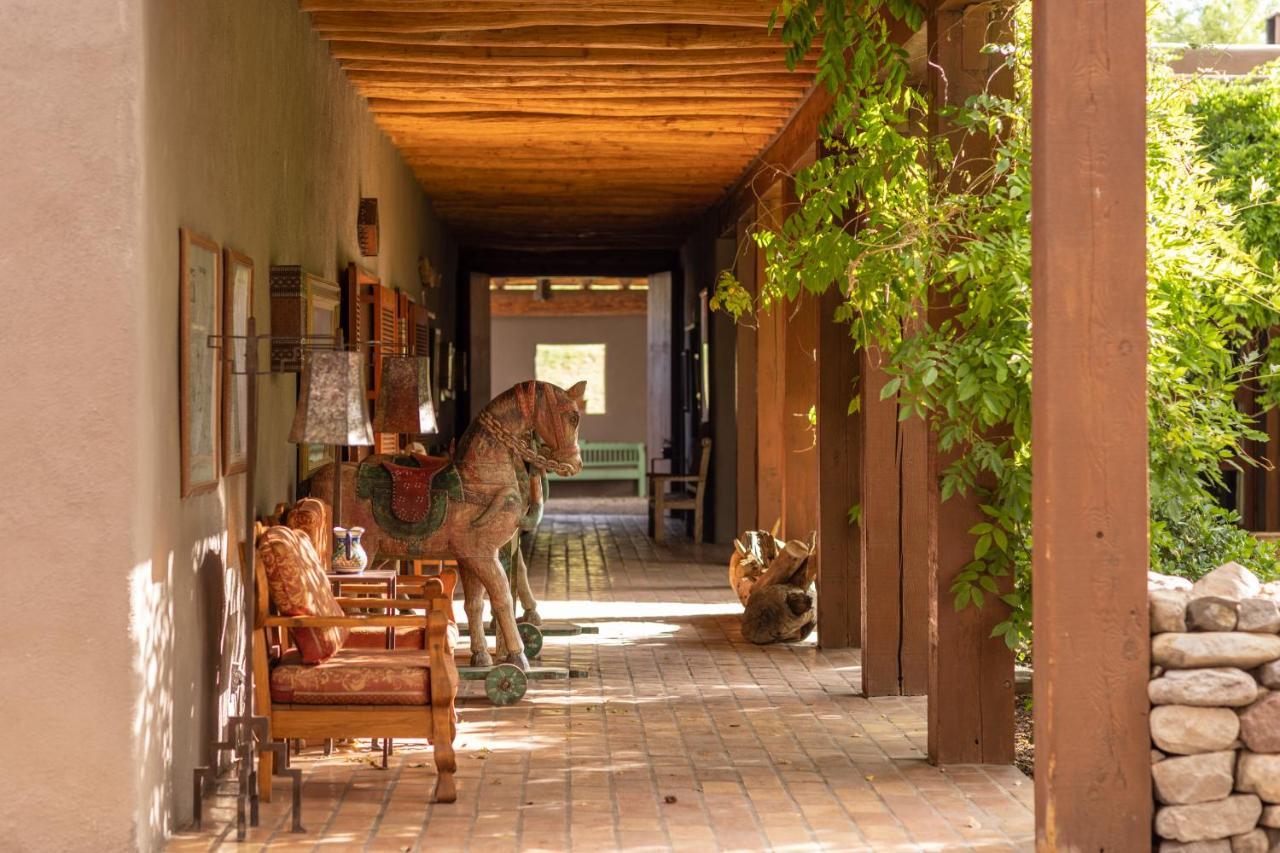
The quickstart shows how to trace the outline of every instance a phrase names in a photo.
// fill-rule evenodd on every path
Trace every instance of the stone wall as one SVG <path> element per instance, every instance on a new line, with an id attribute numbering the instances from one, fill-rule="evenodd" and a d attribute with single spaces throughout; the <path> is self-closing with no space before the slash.
<path id="1" fill-rule="evenodd" d="M 1156 801 L 1155 832 L 1158 851 L 1199 851 L 1229 853 L 1273 853 L 1280 850 L 1280 635 L 1280 581 L 1263 586 L 1254 574 L 1238 564 L 1228 562 L 1193 584 L 1185 579 L 1152 575 L 1149 582 L 1152 676 L 1150 683 L 1153 782 Z"/>

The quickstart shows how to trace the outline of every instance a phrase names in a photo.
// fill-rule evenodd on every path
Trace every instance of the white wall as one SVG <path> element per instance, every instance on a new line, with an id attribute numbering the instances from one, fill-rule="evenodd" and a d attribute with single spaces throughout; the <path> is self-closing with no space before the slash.
<path id="1" fill-rule="evenodd" d="M 236 572 L 226 566 L 227 529 L 243 530 L 242 477 L 227 478 L 215 492 L 183 500 L 179 495 L 178 228 L 184 225 L 251 256 L 255 264 L 255 311 L 264 332 L 269 329 L 268 267 L 291 262 L 335 280 L 348 261 L 358 260 L 390 285 L 416 289 L 418 256 L 427 254 L 448 282 L 427 300 L 453 334 L 455 252 L 412 175 L 291 0 L 9 0 L 0 29 L 0 251 L 6 272 L 0 316 L 0 437 L 9 451 L 0 503 L 6 541 L 6 615 L 0 622 L 0 713 L 7 745 L 0 766 L 0 848 L 23 850 L 155 850 L 169 831 L 189 819 L 191 767 L 208 759 L 208 744 L 227 710 L 233 666 L 242 650 Z M 262 382 L 257 513 L 290 496 L 297 450 L 285 440 L 293 409 L 295 378 L 271 376 Z M 354 231 L 359 197 L 380 198 L 380 257 L 360 260 Z"/>
<path id="2" fill-rule="evenodd" d="M 135 741 L 136 700 L 153 673 L 135 670 L 131 623 L 130 576 L 149 572 L 140 539 L 148 526 L 136 518 L 143 478 L 137 422 L 151 414 L 138 407 L 139 343 L 144 327 L 140 131 L 143 73 L 142 0 L 8 0 L 0 27 L 0 265 L 0 439 L 6 451 L 0 491 L 0 529 L 5 530 L 4 599 L 0 628 L 0 706 L 4 745 L 0 768 L 0 846 L 8 850 L 122 850 L 135 846 L 137 751 L 155 746 Z"/>

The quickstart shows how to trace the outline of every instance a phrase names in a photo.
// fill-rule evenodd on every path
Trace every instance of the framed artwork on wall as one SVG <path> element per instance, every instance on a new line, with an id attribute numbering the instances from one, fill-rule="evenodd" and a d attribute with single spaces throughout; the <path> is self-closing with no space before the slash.
<path id="1" fill-rule="evenodd" d="M 341 314 L 341 289 L 337 283 L 303 272 L 301 288 L 304 310 L 304 324 L 303 335 L 308 336 L 310 345 L 320 344 L 316 336 L 335 336 L 339 330 Z M 332 445 L 309 444 L 304 442 L 298 444 L 298 481 L 307 480 L 317 469 L 334 460 L 334 451 Z"/>
<path id="2" fill-rule="evenodd" d="M 247 470 L 247 405 L 248 379 L 244 372 L 247 341 L 234 338 L 225 343 L 230 348 L 229 357 L 221 359 L 221 442 L 222 472 L 224 476 L 240 473 Z M 224 251 L 224 270 L 221 324 L 227 335 L 242 337 L 248 334 L 248 320 L 253 314 L 254 267 L 251 258 L 227 247 Z"/>
<path id="3" fill-rule="evenodd" d="M 221 254 L 219 246 L 208 238 L 183 228 L 180 232 L 180 312 L 179 371 L 181 470 L 181 497 L 187 497 L 216 489 L 219 477 L 219 395 L 220 374 L 217 350 L 208 347 L 209 336 L 219 334 L 219 315 L 221 283 L 220 266 Z"/>

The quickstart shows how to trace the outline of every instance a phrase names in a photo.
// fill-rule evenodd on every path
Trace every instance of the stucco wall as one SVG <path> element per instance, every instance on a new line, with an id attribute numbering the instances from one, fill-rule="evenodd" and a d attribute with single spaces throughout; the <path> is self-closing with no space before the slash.
<path id="1" fill-rule="evenodd" d="M 146 499 L 139 515 L 152 518 L 149 576 L 135 579 L 135 606 L 146 609 L 149 628 L 139 639 L 139 656 L 161 675 L 144 723 L 143 738 L 160 752 L 143 756 L 143 829 L 155 835 L 189 817 L 190 768 L 204 759 L 215 720 L 226 713 L 228 687 L 241 650 L 236 573 L 225 569 L 226 529 L 241 530 L 243 477 L 225 478 L 218 492 L 180 500 L 177 358 L 179 226 L 191 228 L 251 257 L 255 265 L 255 315 L 269 331 L 269 266 L 300 263 L 306 270 L 337 281 L 350 260 L 359 262 L 386 283 L 419 294 L 417 260 L 424 254 L 445 274 L 446 286 L 429 291 L 427 302 L 452 336 L 454 252 L 416 181 L 388 139 L 379 130 L 292 0 L 149 0 L 146 27 L 146 266 L 139 406 L 142 453 L 140 477 Z M 286 440 L 297 394 L 294 375 L 273 375 L 261 382 L 257 513 L 291 497 L 297 448 Z M 359 197 L 378 197 L 382 243 L 378 258 L 360 258 L 354 227 Z M 446 431 L 453 413 L 441 412 Z"/>
<path id="2" fill-rule="evenodd" d="M 140 485 L 136 390 L 140 368 L 136 352 L 142 329 L 141 176 L 138 141 L 142 70 L 141 0 L 76 3 L 59 0 L 8 0 L 0 16 L 0 256 L 5 270 L 0 313 L 0 437 L 7 451 L 0 493 L 0 526 L 5 532 L 4 601 L 0 627 L 0 717 L 4 740 L 0 769 L 0 846 L 7 850 L 121 850 L 134 846 L 135 743 L 132 726 L 139 685 L 130 638 L 130 573 L 141 568 L 134 512 Z"/>
<path id="3" fill-rule="evenodd" d="M 586 441 L 644 442 L 646 434 L 647 392 L 646 366 L 647 330 L 645 316 L 595 317 L 496 317 L 492 318 L 491 365 L 491 388 L 495 396 L 519 382 L 535 378 L 535 353 L 537 343 L 603 343 L 607 344 L 605 369 L 606 413 L 585 415 L 579 429 L 580 439 Z"/>

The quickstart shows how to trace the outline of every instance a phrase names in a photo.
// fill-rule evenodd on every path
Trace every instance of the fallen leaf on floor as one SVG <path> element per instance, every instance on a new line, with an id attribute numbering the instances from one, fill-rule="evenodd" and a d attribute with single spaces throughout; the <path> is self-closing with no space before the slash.
<path id="1" fill-rule="evenodd" d="M 971 816 L 968 819 L 967 823 L 969 827 L 975 829 L 980 828 L 981 824 L 975 817 Z"/>
<path id="2" fill-rule="evenodd" d="M 875 777 L 874 775 L 868 775 L 864 777 L 866 781 L 874 781 Z"/>
<path id="3" fill-rule="evenodd" d="M 855 733 L 851 735 L 853 736 L 851 737 L 859 738 L 863 737 L 863 735 L 859 733 Z"/>
<path id="4" fill-rule="evenodd" d="M 420 763 L 411 763 L 407 765 L 410 768 L 422 768 L 428 766 L 424 761 Z"/>
<path id="5" fill-rule="evenodd" d="M 677 802 L 677 797 L 673 795 L 666 795 L 664 798 L 664 802 L 667 804 L 673 804 Z"/>
<path id="6" fill-rule="evenodd" d="M 729 727 L 735 728 L 740 727 L 740 724 L 729 724 Z"/>

